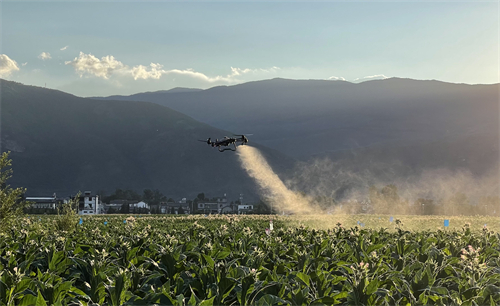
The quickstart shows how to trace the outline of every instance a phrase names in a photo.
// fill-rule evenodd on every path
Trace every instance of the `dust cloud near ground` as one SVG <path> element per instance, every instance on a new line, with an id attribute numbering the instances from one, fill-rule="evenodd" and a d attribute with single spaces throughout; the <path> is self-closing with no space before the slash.
<path id="1" fill-rule="evenodd" d="M 499 178 L 498 171 L 493 168 L 490 174 L 478 177 L 464 170 L 427 169 L 417 174 L 401 176 L 394 167 L 386 167 L 385 173 L 379 170 L 387 165 L 380 165 L 376 173 L 367 168 L 362 171 L 353 171 L 340 162 L 334 162 L 328 159 L 322 159 L 298 164 L 293 175 L 284 181 L 280 179 L 257 149 L 249 146 L 241 146 L 238 150 L 238 156 L 242 167 L 255 181 L 260 189 L 262 199 L 277 213 L 294 214 L 358 214 L 362 213 L 379 214 L 444 215 L 478 215 L 500 216 Z"/>
<path id="2" fill-rule="evenodd" d="M 242 166 L 245 169 L 249 176 L 253 178 L 258 185 L 262 194 L 260 195 L 267 199 L 273 211 L 298 214 L 303 214 L 312 213 L 314 210 L 313 204 L 304 196 L 288 189 L 283 182 L 273 170 L 262 155 L 256 148 L 248 146 L 241 146 L 238 150 L 238 156 Z"/>

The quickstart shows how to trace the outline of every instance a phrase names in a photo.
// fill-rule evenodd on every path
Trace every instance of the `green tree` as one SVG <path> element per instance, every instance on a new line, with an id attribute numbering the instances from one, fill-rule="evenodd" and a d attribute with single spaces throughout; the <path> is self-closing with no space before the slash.
<path id="1" fill-rule="evenodd" d="M 128 214 L 130 211 L 129 204 L 127 203 L 123 203 L 121 207 L 120 212 L 122 214 Z"/>
<path id="2" fill-rule="evenodd" d="M 157 189 L 153 190 L 149 189 L 145 189 L 143 192 L 143 201 L 150 205 L 159 205 L 161 201 L 165 201 L 168 199 Z"/>
<path id="3" fill-rule="evenodd" d="M 73 198 L 69 202 L 62 204 L 62 209 L 58 208 L 57 211 L 58 215 L 56 219 L 56 228 L 60 230 L 70 232 L 74 230 L 76 226 L 78 221 L 78 217 L 77 208 L 79 203 L 80 193 L 79 193 Z"/>
<path id="4" fill-rule="evenodd" d="M 23 210 L 30 204 L 24 200 L 24 194 L 27 189 L 19 188 L 14 189 L 7 185 L 7 180 L 11 177 L 13 172 L 10 168 L 12 164 L 12 160 L 9 159 L 10 152 L 3 152 L 0 158 L 0 227 L 4 228 L 9 226 L 14 219 L 23 215 Z"/>
<path id="5" fill-rule="evenodd" d="M 147 204 L 152 205 L 153 197 L 153 191 L 150 189 L 144 189 L 143 192 L 143 198 L 142 198 L 144 202 L 149 203 Z"/>
<path id="6" fill-rule="evenodd" d="M 143 198 L 138 193 L 133 190 L 129 189 L 124 190 L 119 188 L 117 188 L 114 193 L 108 196 L 105 196 L 102 198 L 105 203 L 109 203 L 114 200 L 124 200 L 135 201 L 139 201 Z"/>
<path id="7" fill-rule="evenodd" d="M 270 206 L 266 204 L 263 200 L 260 200 L 258 203 L 254 204 L 254 208 L 253 213 L 256 214 L 264 214 L 269 215 L 267 214 L 272 214 Z"/>
<path id="8" fill-rule="evenodd" d="M 136 192 L 134 190 L 128 189 L 125 192 L 125 199 L 133 201 L 141 201 L 141 195 L 140 195 Z"/>

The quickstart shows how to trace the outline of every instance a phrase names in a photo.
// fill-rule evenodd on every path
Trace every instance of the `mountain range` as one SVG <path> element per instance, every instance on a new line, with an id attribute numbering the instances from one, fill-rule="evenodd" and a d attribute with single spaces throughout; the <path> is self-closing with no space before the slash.
<path id="1" fill-rule="evenodd" d="M 221 196 L 225 193 L 236 200 L 242 192 L 246 199 L 257 199 L 256 186 L 241 167 L 234 152 L 220 152 L 196 140 L 218 135 L 230 135 L 230 132 L 217 129 L 164 106 L 146 102 L 102 101 L 79 97 L 59 91 L 1 80 L 1 151 L 11 151 L 14 173 L 9 183 L 13 186 L 27 187 L 27 195 L 69 195 L 84 190 L 112 192 L 117 188 L 132 189 L 141 192 L 145 188 L 158 189 L 168 197 L 182 197 L 193 198 L 202 191 L 209 197 Z M 293 160 L 274 150 L 255 144 L 277 171 L 284 170 L 293 166 Z"/>
<path id="2" fill-rule="evenodd" d="M 181 88 L 123 96 L 83 98 L 59 91 L 0 80 L 1 104 L 1 151 L 12 151 L 14 175 L 10 182 L 12 186 L 28 187 L 28 195 L 70 194 L 86 190 L 112 192 L 116 188 L 140 190 L 147 188 L 158 189 L 167 196 L 192 198 L 202 192 L 211 197 L 227 194 L 236 199 L 241 192 L 249 199 L 258 199 L 258 189 L 242 168 L 233 152 L 221 153 L 197 140 L 249 133 L 250 144 L 260 149 L 275 171 L 286 181 L 317 160 L 329 160 L 357 173 L 371 170 L 378 175 L 397 179 L 429 169 L 465 170 L 477 176 L 498 171 L 499 151 L 499 85 L 474 85 L 392 78 L 355 84 L 343 81 L 274 79 L 229 86 L 220 86 L 204 90 Z"/>
<path id="3" fill-rule="evenodd" d="M 414 171 L 429 168 L 443 167 L 453 169 L 466 169 L 478 175 L 498 167 L 499 153 L 499 84 L 485 85 L 455 84 L 432 80 L 427 81 L 397 78 L 375 80 L 356 84 L 344 81 L 276 79 L 252 82 L 231 86 L 221 86 L 199 91 L 187 91 L 181 92 L 169 91 L 140 93 L 128 96 L 113 96 L 112 99 L 154 102 L 169 107 L 215 127 L 242 133 L 253 133 L 252 140 L 301 160 L 308 160 L 320 157 L 326 157 L 336 160 L 344 160 L 351 165 L 365 167 L 374 162 L 392 163 L 397 162 Z"/>

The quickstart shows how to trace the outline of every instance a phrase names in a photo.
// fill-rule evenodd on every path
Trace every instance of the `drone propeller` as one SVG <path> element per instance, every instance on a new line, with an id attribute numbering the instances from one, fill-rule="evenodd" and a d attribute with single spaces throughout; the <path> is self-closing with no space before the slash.
<path id="1" fill-rule="evenodd" d="M 211 142 L 211 138 L 206 139 L 208 140 L 197 140 L 203 142 L 204 142 L 208 144 L 209 144 L 213 143 Z"/>
<path id="2" fill-rule="evenodd" d="M 248 138 L 247 140 L 246 136 L 254 135 L 252 134 L 242 134 L 238 135 L 234 134 L 236 136 L 242 137 L 240 138 L 242 139 L 237 139 L 243 143 L 241 144 L 245 144 L 248 143 Z"/>

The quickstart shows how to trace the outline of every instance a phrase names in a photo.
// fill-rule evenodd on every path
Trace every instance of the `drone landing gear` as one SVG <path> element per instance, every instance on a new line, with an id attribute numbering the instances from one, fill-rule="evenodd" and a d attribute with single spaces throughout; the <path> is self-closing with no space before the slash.
<path id="1" fill-rule="evenodd" d="M 236 151 L 236 149 L 228 148 L 221 149 L 219 146 L 219 152 L 222 152 L 230 150 L 231 151 Z"/>

